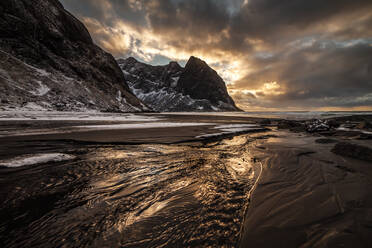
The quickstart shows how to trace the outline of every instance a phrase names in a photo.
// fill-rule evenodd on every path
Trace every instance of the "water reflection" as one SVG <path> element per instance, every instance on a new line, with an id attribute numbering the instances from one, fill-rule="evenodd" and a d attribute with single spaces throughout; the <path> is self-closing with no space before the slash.
<path id="1" fill-rule="evenodd" d="M 42 214 L 19 219 L 24 224 L 17 227 L 12 226 L 12 220 L 8 219 L 1 226 L 1 233 L 6 229 L 12 231 L 4 239 L 9 247 L 37 245 L 44 246 L 67 244 L 67 246 L 144 247 L 183 247 L 194 246 L 203 247 L 212 246 L 219 247 L 223 246 L 230 247 L 235 246 L 238 238 L 244 207 L 247 203 L 247 196 L 256 176 L 256 164 L 252 162 L 249 147 L 249 136 L 239 136 L 232 139 L 205 145 L 145 145 L 89 148 L 87 154 L 81 156 L 81 160 L 73 164 L 61 164 L 57 174 L 49 165 L 39 169 L 44 176 L 40 179 L 35 174 L 31 180 L 38 181 L 27 188 L 22 197 L 9 194 L 7 207 L 17 208 L 17 215 L 25 214 L 27 210 L 20 207 L 25 199 L 31 195 L 36 199 L 42 194 L 50 195 L 59 192 L 48 209 L 44 209 Z M 6 180 L 14 185 L 17 172 Z M 41 191 L 40 184 L 50 185 Z M 23 234 L 26 229 L 28 234 Z M 35 206 L 28 204 L 30 208 Z"/>

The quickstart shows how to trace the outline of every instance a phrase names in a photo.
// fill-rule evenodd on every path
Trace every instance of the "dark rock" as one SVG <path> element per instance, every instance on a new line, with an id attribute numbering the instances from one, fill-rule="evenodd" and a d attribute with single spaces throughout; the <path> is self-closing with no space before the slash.
<path id="1" fill-rule="evenodd" d="M 0 54 L 2 62 L 0 68 L 9 73 L 4 77 L 7 84 L 18 82 L 23 89 L 34 88 L 41 82 L 50 89 L 58 88 L 62 93 L 58 95 L 51 94 L 52 90 L 47 94 L 34 97 L 25 91 L 20 97 L 28 102 L 34 101 L 54 103 L 60 100 L 65 95 L 71 96 L 70 105 L 75 103 L 87 106 L 89 102 L 93 102 L 97 109 L 111 108 L 124 111 L 139 111 L 144 108 L 142 104 L 130 91 L 123 74 L 112 55 L 105 52 L 93 43 L 91 36 L 83 24 L 68 12 L 64 8 L 58 0 L 1 0 L 0 5 Z M 4 94 L 13 95 L 17 93 L 9 87 L 1 89 Z M 42 73 L 37 73 L 39 69 L 51 73 L 54 77 L 48 77 Z M 10 102 L 14 105 L 18 104 L 15 99 L 9 98 Z M 78 93 L 73 93 L 73 88 L 77 88 Z M 84 101 L 78 100 L 78 96 Z M 84 85 L 81 89 L 79 85 Z M 120 99 L 116 96 L 120 94 Z"/>
<path id="2" fill-rule="evenodd" d="M 153 66 L 138 61 L 132 57 L 126 59 L 119 59 L 118 62 L 133 93 L 141 100 L 156 111 L 166 112 L 183 111 L 235 111 L 239 110 L 227 92 L 226 86 L 222 79 L 204 62 L 192 56 L 184 69 L 176 62 L 171 61 L 168 65 L 160 66 Z"/>
<path id="3" fill-rule="evenodd" d="M 181 75 L 177 85 L 177 89 L 181 92 L 186 95 L 190 95 L 194 99 L 207 99 L 213 104 L 218 106 L 223 104 L 231 106 L 231 110 L 238 110 L 234 102 L 228 93 L 225 83 L 215 70 L 214 70 L 207 65 L 206 62 L 192 56 L 188 61 L 182 74 Z"/>
<path id="4" fill-rule="evenodd" d="M 306 124 L 306 131 L 311 133 L 318 132 L 329 131 L 330 129 L 330 127 L 327 121 L 325 120 L 314 120 Z"/>
<path id="5" fill-rule="evenodd" d="M 342 122 L 335 120 L 331 119 L 327 121 L 327 125 L 328 124 L 330 128 L 336 128 L 341 127 L 339 126 L 343 123 Z"/>
<path id="6" fill-rule="evenodd" d="M 331 151 L 336 154 L 343 156 L 345 156 L 361 160 L 370 161 L 372 161 L 372 150 L 371 148 L 355 144 L 345 142 L 341 142 L 341 143 L 336 144 L 332 150 Z"/>

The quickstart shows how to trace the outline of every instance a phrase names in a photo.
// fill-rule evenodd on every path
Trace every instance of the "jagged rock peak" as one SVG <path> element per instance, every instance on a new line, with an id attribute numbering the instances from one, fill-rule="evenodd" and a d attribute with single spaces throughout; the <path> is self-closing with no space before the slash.
<path id="1" fill-rule="evenodd" d="M 224 104 L 231 105 L 233 109 L 238 110 L 234 102 L 228 93 L 226 85 L 222 78 L 218 75 L 216 71 L 211 68 L 206 62 L 198 58 L 191 56 L 187 63 L 183 72 L 181 75 L 177 85 L 177 89 L 186 95 L 190 95 L 194 99 L 205 99 L 209 100 L 212 104 L 219 105 L 217 106 Z"/>
<path id="2" fill-rule="evenodd" d="M 188 61 L 186 65 L 186 67 L 189 66 L 196 66 L 205 67 L 209 67 L 207 63 L 204 61 L 196 57 L 192 56 L 191 56 Z"/>
<path id="3" fill-rule="evenodd" d="M 225 83 L 217 73 L 202 60 L 191 56 L 184 69 L 177 62 L 171 61 L 168 65 L 160 66 L 154 66 L 139 62 L 131 58 L 117 60 L 124 73 L 130 87 L 136 96 L 149 106 L 158 111 L 239 111 L 234 102 L 228 94 Z"/>
<path id="4" fill-rule="evenodd" d="M 170 61 L 168 65 L 170 67 L 178 68 L 181 69 L 182 68 L 179 64 L 178 62 L 174 61 Z"/>
<path id="5" fill-rule="evenodd" d="M 181 72 L 183 71 L 183 67 L 180 66 L 177 62 L 173 61 L 171 61 L 166 67 L 166 69 L 168 73 L 168 74 L 172 74 Z"/>
<path id="6" fill-rule="evenodd" d="M 119 64 L 122 63 L 135 63 L 139 61 L 133 57 L 129 57 L 127 58 L 123 59 L 125 58 L 118 59 Z"/>

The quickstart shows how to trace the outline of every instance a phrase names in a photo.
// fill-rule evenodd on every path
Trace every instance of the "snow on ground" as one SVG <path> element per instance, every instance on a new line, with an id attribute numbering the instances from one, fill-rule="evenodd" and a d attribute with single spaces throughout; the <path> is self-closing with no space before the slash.
<path id="1" fill-rule="evenodd" d="M 32 111 L 44 111 L 47 109 L 42 106 L 34 102 L 29 102 L 23 107 L 25 110 Z"/>
<path id="2" fill-rule="evenodd" d="M 233 133 L 246 131 L 253 130 L 262 129 L 262 128 L 256 125 L 252 124 L 230 124 L 226 125 L 220 125 L 213 128 L 218 129 L 224 132 Z"/>
<path id="3" fill-rule="evenodd" d="M 46 94 L 50 91 L 50 88 L 42 83 L 41 81 L 37 81 L 37 82 L 39 85 L 39 87 L 33 91 L 30 91 L 30 93 L 36 96 L 42 96 Z"/>
<path id="4" fill-rule="evenodd" d="M 119 103 L 120 102 L 123 100 L 122 94 L 120 90 L 118 90 L 116 99 Z"/>
<path id="5" fill-rule="evenodd" d="M 211 108 L 215 111 L 219 111 L 220 109 L 219 108 L 212 105 L 211 104 Z"/>
<path id="6" fill-rule="evenodd" d="M 12 168 L 31 165 L 44 163 L 51 162 L 57 162 L 62 161 L 71 160 L 75 159 L 75 156 L 70 155 L 61 153 L 49 153 L 45 154 L 37 154 L 27 155 L 21 156 L 6 160 L 0 160 L 0 166 Z"/>
<path id="7" fill-rule="evenodd" d="M 179 127 L 201 126 L 215 125 L 213 123 L 209 123 L 179 122 L 181 123 L 173 122 L 154 122 L 152 123 L 148 123 L 128 124 L 122 124 L 102 125 L 92 125 L 80 126 L 76 126 L 76 128 L 88 129 L 101 130 L 109 130 L 124 129 L 122 130 L 129 129 L 158 128 Z"/>
<path id="8" fill-rule="evenodd" d="M 217 124 L 211 123 L 185 122 L 148 122 L 152 119 L 143 119 L 146 121 L 138 122 L 134 122 L 140 120 L 135 118 L 129 120 L 136 123 L 103 124 L 101 125 L 85 125 L 62 127 L 57 128 L 41 129 L 35 129 L 13 130 L 0 130 L 0 137 L 23 136 L 43 135 L 50 134 L 64 134 L 76 132 L 83 132 L 105 130 L 116 130 L 139 129 L 158 128 L 181 127 L 204 126 L 212 126 Z M 0 117 L 1 120 L 1 114 Z"/>
<path id="9" fill-rule="evenodd" d="M 83 121 L 87 120 L 92 121 L 123 121 L 140 122 L 159 121 L 161 118 L 153 116 L 148 116 L 137 114 L 131 114 L 109 113 L 102 113 L 97 111 L 75 112 L 68 112 L 46 111 L 37 111 L 42 107 L 36 104 L 31 106 L 27 106 L 29 110 L 0 111 L 0 121 L 14 121 L 36 119 L 34 120 L 46 121 L 50 120 L 59 121 L 71 121 L 76 120 Z"/>
<path id="10" fill-rule="evenodd" d="M 30 68 L 31 68 L 39 74 L 40 76 L 45 77 L 51 76 L 49 75 L 52 74 L 43 69 L 37 68 L 26 63 L 22 61 L 20 61 L 24 64 Z"/>
<path id="11" fill-rule="evenodd" d="M 229 134 L 228 132 L 221 132 L 217 133 L 205 134 L 194 137 L 198 139 L 205 138 L 220 137 L 218 136 Z"/>

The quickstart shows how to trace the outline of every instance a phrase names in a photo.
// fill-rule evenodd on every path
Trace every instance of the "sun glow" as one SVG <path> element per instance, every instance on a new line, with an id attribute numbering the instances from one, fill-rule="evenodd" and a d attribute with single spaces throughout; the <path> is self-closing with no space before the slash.
<path id="1" fill-rule="evenodd" d="M 260 88 L 254 89 L 230 89 L 230 92 L 232 95 L 240 93 L 251 97 L 253 96 L 257 98 L 261 97 L 270 96 L 275 96 L 280 95 L 285 93 L 285 90 L 275 81 L 271 82 L 268 82 L 263 84 Z"/>
<path id="2" fill-rule="evenodd" d="M 155 34 L 151 28 L 142 28 L 137 26 L 133 26 L 129 23 L 119 20 L 111 27 L 107 27 L 95 19 L 88 18 L 84 18 L 83 21 L 95 38 L 95 42 L 116 57 L 135 56 L 146 62 L 151 62 L 157 56 L 163 56 L 171 60 L 180 61 L 187 61 L 191 55 L 198 57 L 206 61 L 206 63 L 216 70 L 219 75 L 224 79 L 227 84 L 231 84 L 240 79 L 249 71 L 243 67 L 244 63 L 242 58 L 235 56 L 233 60 L 224 61 L 228 58 L 233 56 L 230 53 L 216 49 L 211 51 L 196 48 L 192 51 L 178 47 L 173 46 L 171 42 L 173 38 L 168 36 Z M 207 43 L 214 43 L 223 38 L 224 33 L 219 36 L 208 37 Z"/>

